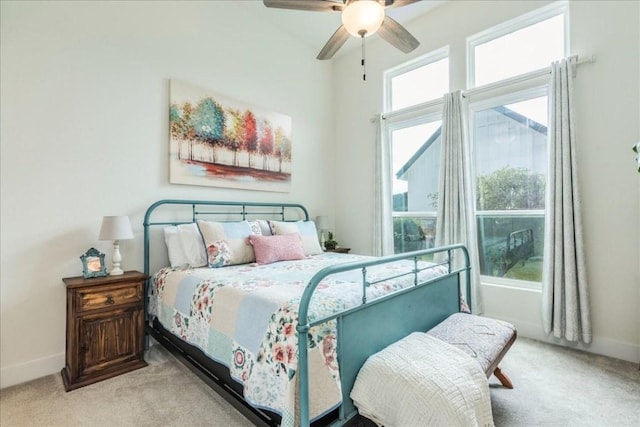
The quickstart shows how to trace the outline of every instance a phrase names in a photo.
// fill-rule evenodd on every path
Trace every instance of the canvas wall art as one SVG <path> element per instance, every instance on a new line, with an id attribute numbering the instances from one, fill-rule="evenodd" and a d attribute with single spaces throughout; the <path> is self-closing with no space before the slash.
<path id="1" fill-rule="evenodd" d="M 170 183 L 269 191 L 288 192 L 291 186 L 292 120 L 289 116 L 250 105 L 225 97 L 214 92 L 182 81 L 170 80 Z"/>

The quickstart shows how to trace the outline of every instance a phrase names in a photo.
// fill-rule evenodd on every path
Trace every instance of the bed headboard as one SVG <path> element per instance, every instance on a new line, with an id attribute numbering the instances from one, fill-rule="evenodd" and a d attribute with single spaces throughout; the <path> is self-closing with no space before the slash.
<path id="1" fill-rule="evenodd" d="M 155 202 L 146 211 L 143 224 L 144 230 L 144 272 L 148 277 L 152 272 L 151 268 L 152 250 L 155 247 L 151 244 L 153 228 L 160 230 L 166 226 L 185 224 L 195 222 L 199 219 L 205 219 L 219 221 L 238 221 L 256 219 L 287 221 L 309 220 L 309 215 L 307 209 L 302 204 L 286 203 L 250 202 L 185 200 L 166 199 Z M 153 239 L 160 241 L 164 249 L 164 244 L 162 239 Z"/>

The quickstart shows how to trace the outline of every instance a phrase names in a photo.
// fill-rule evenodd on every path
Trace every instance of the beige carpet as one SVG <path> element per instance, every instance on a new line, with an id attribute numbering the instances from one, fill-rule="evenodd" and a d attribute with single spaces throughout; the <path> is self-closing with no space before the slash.
<path id="1" fill-rule="evenodd" d="M 52 375 L 23 384 L 0 390 L 0 427 L 17 426 L 156 426 L 246 426 L 251 425 L 245 418 L 161 346 L 153 345 L 144 358 L 150 366 L 65 393 L 60 374 Z"/>
<path id="2" fill-rule="evenodd" d="M 251 424 L 185 367 L 178 362 L 163 348 L 156 344 L 147 354 L 148 367 L 66 393 L 59 373 L 0 391 L 0 423 L 2 427 L 29 426 L 246 426 Z M 514 382 L 515 390 L 503 389 L 493 377 L 490 382 L 494 420 L 497 427 L 532 426 L 580 427 L 585 426 L 640 426 L 640 371 L 637 364 L 612 359 L 519 338 L 503 361 L 502 367 Z M 365 421 L 357 425 L 368 425 Z"/>

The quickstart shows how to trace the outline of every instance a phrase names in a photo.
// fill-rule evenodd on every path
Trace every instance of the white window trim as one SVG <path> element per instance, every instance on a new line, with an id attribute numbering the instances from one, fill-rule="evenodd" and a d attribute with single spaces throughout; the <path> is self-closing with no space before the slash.
<path id="1" fill-rule="evenodd" d="M 469 108 L 470 118 L 469 116 L 470 126 L 472 123 L 472 113 L 482 110 L 502 105 L 517 103 L 538 97 L 549 96 L 549 79 L 545 78 L 543 82 L 533 78 L 528 81 L 520 82 L 520 88 L 516 89 L 504 84 L 497 86 L 493 92 L 487 90 L 483 90 L 481 99 L 474 100 L 475 95 L 467 95 L 469 99 Z"/>
<path id="2" fill-rule="evenodd" d="M 476 101 L 470 100 L 468 107 L 468 127 L 471 158 L 475 159 L 474 129 L 474 118 L 476 112 L 502 105 L 506 105 L 544 96 L 549 96 L 549 84 L 546 78 L 544 84 L 534 77 L 527 79 L 519 79 L 518 84 L 523 85 L 527 84 L 531 87 L 521 89 L 517 91 L 510 90 L 508 94 L 502 93 L 505 88 L 511 86 L 507 80 L 496 83 L 493 91 L 487 90 L 482 91 L 483 99 Z M 503 278 L 492 276 L 480 275 L 481 284 L 489 284 L 518 289 L 524 289 L 538 291 L 542 290 L 542 283 L 508 278 Z M 475 182 L 477 177 L 474 159 L 471 164 L 472 177 L 474 183 L 472 187 L 474 206 L 474 216 L 477 220 L 478 215 L 497 214 L 508 214 L 512 216 L 526 216 L 534 214 L 546 216 L 546 210 L 499 210 L 493 211 L 477 210 L 475 205 L 476 197 L 476 187 Z"/>
<path id="3" fill-rule="evenodd" d="M 449 57 L 449 47 L 447 46 L 441 48 L 387 70 L 383 74 L 383 112 L 392 112 L 391 97 L 392 80 L 393 78 L 421 67 Z M 414 108 L 416 106 L 405 107 L 403 110 Z"/>
<path id="4" fill-rule="evenodd" d="M 467 89 L 475 88 L 475 47 L 481 44 L 546 20 L 558 15 L 563 14 L 564 18 L 564 56 L 566 57 L 570 51 L 569 38 L 569 2 L 566 0 L 562 0 L 535 10 L 490 28 L 467 38 Z"/>

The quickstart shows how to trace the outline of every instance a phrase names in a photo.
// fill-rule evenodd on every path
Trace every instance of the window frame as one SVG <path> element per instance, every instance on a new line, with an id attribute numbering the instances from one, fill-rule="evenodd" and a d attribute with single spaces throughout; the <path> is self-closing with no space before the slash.
<path id="1" fill-rule="evenodd" d="M 545 96 L 550 97 L 550 85 L 548 79 L 531 79 L 527 82 L 518 82 L 518 86 L 505 93 L 508 89 L 504 87 L 482 93 L 482 99 L 476 100 L 470 99 L 467 107 L 468 115 L 468 143 L 470 148 L 472 191 L 474 217 L 477 225 L 478 215 L 483 215 L 508 212 L 512 216 L 542 215 L 546 218 L 547 210 L 545 202 L 545 209 L 502 211 L 477 210 L 477 196 L 476 192 L 477 184 L 475 130 L 475 113 L 480 111 L 498 106 L 511 104 Z M 480 274 L 480 283 L 532 290 L 542 290 L 542 283 L 531 281 L 485 275 Z M 547 134 L 547 158 L 549 147 L 549 134 Z M 548 166 L 547 164 L 546 182 L 548 182 Z M 545 198 L 548 197 L 545 184 Z"/>
<path id="2" fill-rule="evenodd" d="M 467 38 L 466 48 L 467 68 L 467 89 L 472 89 L 477 87 L 475 84 L 475 47 L 482 44 L 554 17 L 562 14 L 564 21 L 564 56 L 566 57 L 570 51 L 569 10 L 569 4 L 567 0 L 562 0 L 530 12 L 515 18 L 487 29 Z M 499 83 L 499 81 L 486 84 L 489 85 Z M 531 69 L 529 72 L 536 71 Z M 508 78 L 500 81 L 509 80 Z"/>
<path id="3" fill-rule="evenodd" d="M 450 57 L 449 52 L 449 45 L 430 52 L 422 56 L 415 58 L 383 72 L 383 112 L 386 113 L 407 111 L 415 109 L 425 104 L 430 104 L 436 100 L 432 100 L 395 110 L 392 109 L 392 98 L 391 94 L 393 89 L 392 84 L 393 78 L 412 71 L 416 69 Z M 449 65 L 449 80 L 448 85 L 450 91 L 451 83 L 451 69 Z"/>
<path id="4" fill-rule="evenodd" d="M 403 110 L 405 113 L 396 114 L 384 119 L 384 128 L 386 151 L 390 155 L 389 164 L 393 164 L 393 132 L 399 130 L 419 125 L 442 121 L 442 111 L 443 99 L 439 99 L 434 101 L 429 101 L 423 104 L 417 104 L 421 107 L 417 109 L 415 107 Z M 390 226 L 393 228 L 393 223 L 396 218 L 426 217 L 431 218 L 437 217 L 437 212 L 431 211 L 395 211 L 392 204 L 390 208 L 391 217 L 389 219 L 391 222 Z M 389 184 L 389 200 L 393 200 L 393 177 L 394 171 L 390 168 L 390 173 L 386 178 Z"/>
<path id="5" fill-rule="evenodd" d="M 393 133 L 398 130 L 435 122 L 442 121 L 442 108 L 434 105 L 430 108 L 423 110 L 421 115 L 412 115 L 408 117 L 398 117 L 390 119 L 386 125 L 386 136 L 385 140 L 387 145 L 388 152 L 393 157 Z M 430 214 L 434 211 L 414 211 L 420 213 Z M 390 188 L 393 188 L 393 177 L 390 175 Z M 395 217 L 395 211 L 391 208 L 392 217 Z M 390 164 L 393 164 L 393 158 L 390 159 Z M 407 213 L 405 212 L 396 212 L 399 213 Z"/>

